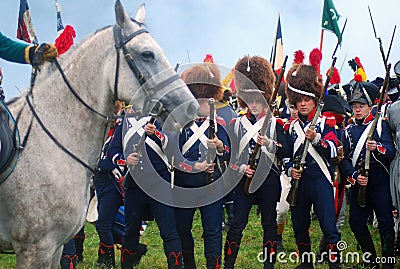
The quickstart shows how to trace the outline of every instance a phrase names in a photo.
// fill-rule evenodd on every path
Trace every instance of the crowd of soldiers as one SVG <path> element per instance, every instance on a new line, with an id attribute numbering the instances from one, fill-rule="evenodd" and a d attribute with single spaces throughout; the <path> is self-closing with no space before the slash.
<path id="1" fill-rule="evenodd" d="M 373 211 L 376 215 L 384 260 L 381 268 L 395 268 L 395 245 L 394 214 L 399 208 L 399 151 L 398 146 L 399 81 L 397 77 L 368 81 L 359 73 L 346 85 L 334 84 L 327 88 L 323 86 L 323 79 L 318 66 L 295 62 L 287 73 L 279 93 L 281 100 L 280 105 L 276 106 L 277 77 L 268 60 L 258 56 L 244 56 L 234 65 L 234 80 L 238 107 L 236 112 L 227 101 L 231 91 L 222 85 L 220 72 L 216 64 L 209 62 L 194 65 L 183 72 L 182 77 L 199 103 L 200 111 L 192 126 L 179 132 L 166 131 L 152 116 L 139 117 L 127 107 L 119 107 L 114 112 L 122 115 L 110 131 L 98 164 L 99 172 L 94 177 L 99 216 L 96 225 L 100 240 L 97 265 L 107 269 L 115 267 L 114 243 L 122 243 L 121 264 L 122 269 L 130 269 L 139 264 L 141 258 L 147 251 L 147 246 L 139 243 L 141 223 L 145 219 L 155 219 L 162 239 L 168 268 L 196 268 L 192 231 L 194 214 L 198 207 L 201 217 L 207 269 L 234 268 L 252 205 L 258 204 L 263 232 L 264 269 L 276 268 L 277 253 L 282 250 L 282 233 L 287 213 L 290 208 L 293 230 L 301 263 L 295 268 L 313 268 L 314 261 L 310 260 L 311 244 L 309 232 L 311 222 L 310 211 L 314 212 L 319 221 L 322 235 L 318 253 L 329 264 L 329 268 L 341 268 L 339 247 L 341 218 L 348 203 L 350 227 L 363 253 L 370 253 L 363 265 L 369 268 L 379 268 L 379 260 L 366 222 Z M 159 185 L 166 181 L 171 187 L 163 190 L 163 196 L 174 195 L 174 186 L 190 189 L 200 188 L 227 178 L 224 173 L 238 179 L 232 191 L 207 204 L 187 207 L 164 203 L 143 189 L 143 180 Z M 126 227 L 117 233 L 114 228 L 115 217 L 123 203 Z M 62 266 L 75 267 L 77 255 L 63 252 Z M 20 62 L 29 62 L 30 47 L 20 47 Z M 224 204 L 230 217 L 225 226 L 229 228 L 223 244 Z M 400 77 L 400 65 L 396 64 L 395 74 Z M 215 108 L 210 100 L 220 101 Z M 356 71 L 361 67 L 358 61 Z M 348 202 L 342 202 L 347 196 Z"/>

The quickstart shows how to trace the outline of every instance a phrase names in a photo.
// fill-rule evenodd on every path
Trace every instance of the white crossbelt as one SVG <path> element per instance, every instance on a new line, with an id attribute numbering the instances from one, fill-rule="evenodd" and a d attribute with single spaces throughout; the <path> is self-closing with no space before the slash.
<path id="1" fill-rule="evenodd" d="M 184 154 L 195 144 L 197 140 L 200 140 L 203 145 L 207 148 L 208 148 L 207 143 L 208 138 L 207 137 L 204 133 L 207 129 L 209 126 L 209 121 L 207 118 L 200 126 L 199 128 L 196 123 L 192 124 L 190 128 L 193 132 L 193 134 L 186 142 L 182 147 L 182 154 Z"/>
<path id="2" fill-rule="evenodd" d="M 323 173 L 330 183 L 333 184 L 332 180 L 331 179 L 331 175 L 326 164 L 320 155 L 316 150 L 310 142 L 308 149 L 308 152 L 311 156 L 318 164 Z M 294 149 L 293 153 L 295 154 L 299 148 L 302 143 L 304 142 L 305 138 L 305 130 L 306 132 L 309 127 L 309 123 L 303 130 L 300 125 L 298 121 L 296 121 L 293 127 L 296 132 L 298 136 L 296 140 L 294 145 Z M 320 119 L 317 120 L 320 121 Z"/>

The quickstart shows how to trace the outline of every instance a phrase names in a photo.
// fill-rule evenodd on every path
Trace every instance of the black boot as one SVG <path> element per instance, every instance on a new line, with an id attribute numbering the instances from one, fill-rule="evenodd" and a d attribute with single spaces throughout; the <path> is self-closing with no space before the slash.
<path id="1" fill-rule="evenodd" d="M 277 241 L 267 241 L 267 242 L 263 244 L 264 262 L 264 269 L 273 269 L 276 262 L 276 257 L 277 251 L 276 247 L 277 245 Z"/>
<path id="2" fill-rule="evenodd" d="M 86 238 L 82 237 L 76 237 L 78 236 L 74 237 L 76 253 L 77 257 L 78 255 L 77 262 L 78 263 L 83 262 L 84 259 L 83 254 L 84 239 Z"/>
<path id="3" fill-rule="evenodd" d="M 182 253 L 183 257 L 184 269 L 196 269 L 196 264 L 193 250 L 183 250 Z"/>
<path id="4" fill-rule="evenodd" d="M 115 262 L 114 245 L 110 246 L 106 246 L 105 244 L 101 243 L 99 245 L 98 255 L 98 259 L 96 265 L 97 266 L 101 268 L 108 269 L 115 267 Z"/>
<path id="5" fill-rule="evenodd" d="M 182 253 L 181 252 L 175 253 L 176 252 L 171 252 L 168 257 L 167 260 L 168 265 L 168 269 L 184 269 Z"/>
<path id="6" fill-rule="evenodd" d="M 294 268 L 299 269 L 313 269 L 313 261 L 309 259 L 312 259 L 312 255 L 307 255 L 307 253 L 311 253 L 311 244 L 298 243 L 299 256 L 301 263 L 301 264 Z"/>
<path id="7" fill-rule="evenodd" d="M 394 268 L 394 264 L 396 264 L 396 260 L 394 250 L 394 235 L 388 234 L 384 234 L 386 235 L 381 235 L 382 256 L 383 258 L 384 256 L 386 262 L 382 264 L 382 269 L 392 269 Z"/>
<path id="8" fill-rule="evenodd" d="M 228 216 L 227 222 L 224 222 L 229 226 L 227 227 L 231 227 L 233 223 L 234 215 L 234 208 L 233 201 L 230 203 L 226 203 L 225 205 L 225 209 L 227 214 L 227 218 Z"/>
<path id="9" fill-rule="evenodd" d="M 224 268 L 227 269 L 233 269 L 239 251 L 242 235 L 234 234 L 228 232 L 224 248 Z"/>
<path id="10" fill-rule="evenodd" d="M 354 233 L 356 239 L 361 248 L 362 252 L 364 253 L 368 252 L 371 255 L 368 257 L 369 261 L 367 262 L 363 262 L 363 266 L 367 268 L 379 269 L 379 264 L 376 263 L 376 260 L 377 256 L 373 241 L 370 233 L 362 233 L 364 234 L 358 233 Z"/>
<path id="11" fill-rule="evenodd" d="M 216 257 L 212 256 L 214 257 L 209 257 L 206 262 L 206 265 L 207 269 L 220 269 L 221 267 L 221 256 L 217 257 Z"/>
<path id="12" fill-rule="evenodd" d="M 121 268 L 124 269 L 131 269 L 135 266 L 136 266 L 140 263 L 140 259 L 147 253 L 147 246 L 143 244 L 139 244 L 138 249 L 136 252 L 131 252 L 127 249 L 123 249 L 121 252 Z"/>
<path id="13" fill-rule="evenodd" d="M 326 250 L 328 259 L 329 269 L 341 269 L 340 256 L 340 252 L 338 248 L 337 249 L 337 244 L 326 244 L 327 248 Z"/>
<path id="14" fill-rule="evenodd" d="M 60 261 L 61 269 L 76 269 L 77 259 L 77 255 L 72 256 L 72 257 L 68 255 L 64 255 L 66 256 L 62 256 Z"/>

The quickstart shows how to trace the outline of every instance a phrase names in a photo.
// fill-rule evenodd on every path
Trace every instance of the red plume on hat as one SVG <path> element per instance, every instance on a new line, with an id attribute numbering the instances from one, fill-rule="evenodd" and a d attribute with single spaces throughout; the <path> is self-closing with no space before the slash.
<path id="1" fill-rule="evenodd" d="M 214 63 L 213 57 L 212 54 L 206 54 L 206 56 L 203 61 L 203 62 L 207 62 Z"/>
<path id="2" fill-rule="evenodd" d="M 305 56 L 304 57 L 304 52 L 301 50 L 297 50 L 296 52 L 295 50 L 294 57 L 294 62 L 292 63 L 297 64 L 302 64 L 304 60 Z"/>
<path id="3" fill-rule="evenodd" d="M 337 68 L 335 67 L 334 67 L 332 76 L 329 82 L 330 85 L 339 84 L 341 81 L 340 75 Z M 326 77 L 328 77 L 330 69 L 328 69 L 326 73 Z"/>
<path id="4" fill-rule="evenodd" d="M 317 72 L 321 77 L 320 66 L 322 59 L 322 53 L 318 48 L 314 48 L 310 53 L 309 57 L 309 61 L 312 66 L 316 69 Z"/>

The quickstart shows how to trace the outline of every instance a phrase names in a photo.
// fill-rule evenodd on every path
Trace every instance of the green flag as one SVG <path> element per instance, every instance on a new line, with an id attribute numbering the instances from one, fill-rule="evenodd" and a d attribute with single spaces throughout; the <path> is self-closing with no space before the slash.
<path id="1" fill-rule="evenodd" d="M 340 44 L 342 40 L 341 33 L 338 23 L 338 20 L 340 16 L 337 12 L 333 4 L 333 0 L 324 0 L 324 4 L 322 18 L 322 28 L 329 31 L 333 32 L 337 37 L 338 39 L 338 43 Z"/>

